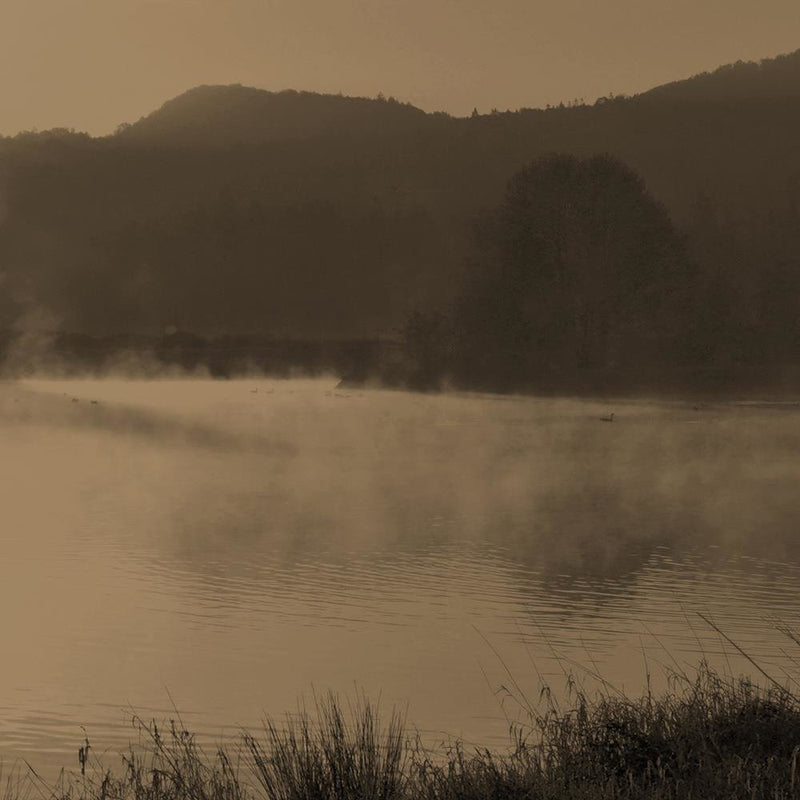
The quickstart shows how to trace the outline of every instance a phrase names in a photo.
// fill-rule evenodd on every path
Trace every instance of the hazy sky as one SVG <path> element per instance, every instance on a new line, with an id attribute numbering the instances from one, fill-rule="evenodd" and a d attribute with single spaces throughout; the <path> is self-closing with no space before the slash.
<path id="1" fill-rule="evenodd" d="M 423 108 L 463 115 L 471 111 L 541 106 L 580 97 L 592 102 L 599 95 L 635 92 L 740 59 L 754 60 L 800 49 L 800 2 L 796 0 L 0 0 L 0 132 L 8 134 L 25 129 L 64 126 L 101 134 L 152 111 L 169 98 L 201 83 L 240 83 L 272 90 L 290 88 L 368 96 L 383 92 Z"/>

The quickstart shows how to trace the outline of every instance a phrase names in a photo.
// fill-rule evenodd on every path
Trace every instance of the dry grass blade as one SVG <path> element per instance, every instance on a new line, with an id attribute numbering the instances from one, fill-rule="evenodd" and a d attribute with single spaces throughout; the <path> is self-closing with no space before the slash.
<path id="1" fill-rule="evenodd" d="M 700 612 L 697 612 L 699 617 L 722 637 L 732 646 L 768 680 L 772 683 L 775 688 L 790 695 L 795 702 L 800 702 L 796 696 L 792 694 L 784 684 L 782 684 L 765 671 L 761 665 L 757 662 L 743 649 L 717 626 L 710 618 Z"/>

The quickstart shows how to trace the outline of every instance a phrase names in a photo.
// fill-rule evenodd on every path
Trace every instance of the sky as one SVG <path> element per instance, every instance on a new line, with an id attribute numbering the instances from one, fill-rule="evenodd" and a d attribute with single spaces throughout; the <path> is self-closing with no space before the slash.
<path id="1" fill-rule="evenodd" d="M 757 60 L 800 49 L 800 1 L 791 0 L 0 0 L 0 134 L 62 126 L 101 135 L 112 132 L 119 123 L 134 122 L 175 96 L 197 85 L 238 83 L 275 91 L 286 88 L 372 97 L 380 92 L 429 111 L 445 111 L 455 115 L 546 105 L 613 94 L 630 94 L 739 60 Z"/>

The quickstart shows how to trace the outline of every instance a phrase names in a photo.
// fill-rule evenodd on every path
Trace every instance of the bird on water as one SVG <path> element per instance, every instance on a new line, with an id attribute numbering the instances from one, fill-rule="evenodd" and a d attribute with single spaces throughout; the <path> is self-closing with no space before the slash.
<path id="1" fill-rule="evenodd" d="M 615 413 L 611 411 L 608 415 L 601 417 L 601 421 L 609 422 L 613 422 L 615 417 Z"/>

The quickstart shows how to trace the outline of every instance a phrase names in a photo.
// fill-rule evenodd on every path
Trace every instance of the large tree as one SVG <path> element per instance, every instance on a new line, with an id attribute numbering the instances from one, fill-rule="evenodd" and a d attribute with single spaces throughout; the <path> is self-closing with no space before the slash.
<path id="1" fill-rule="evenodd" d="M 458 306 L 456 326 L 459 333 L 462 377 L 470 383 L 521 385 L 554 373 L 563 375 L 589 368 L 625 368 L 674 362 L 678 358 L 691 317 L 692 275 L 681 237 L 677 234 L 664 208 L 649 195 L 641 178 L 617 159 L 603 154 L 584 159 L 568 155 L 552 155 L 538 159 L 512 177 L 501 206 L 477 222 L 471 278 Z"/>

